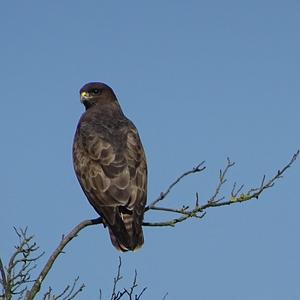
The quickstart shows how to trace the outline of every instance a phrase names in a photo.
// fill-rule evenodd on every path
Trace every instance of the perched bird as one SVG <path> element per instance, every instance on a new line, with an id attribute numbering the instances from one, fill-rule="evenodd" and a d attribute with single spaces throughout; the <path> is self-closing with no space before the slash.
<path id="1" fill-rule="evenodd" d="M 145 153 L 137 130 L 132 122 L 126 118 L 112 89 L 104 83 L 92 82 L 83 86 L 80 91 L 80 99 L 86 110 L 82 115 L 78 124 L 73 143 L 73 161 L 76 174 L 80 184 L 87 198 L 99 215 L 103 217 L 105 225 L 108 227 L 112 243 L 120 251 L 136 250 L 142 246 L 144 242 L 142 227 L 143 218 L 147 195 L 147 167 Z"/>

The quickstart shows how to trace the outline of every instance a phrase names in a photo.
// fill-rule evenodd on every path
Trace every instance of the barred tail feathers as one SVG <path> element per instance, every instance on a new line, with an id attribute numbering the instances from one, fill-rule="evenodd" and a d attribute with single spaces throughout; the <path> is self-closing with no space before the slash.
<path id="1" fill-rule="evenodd" d="M 116 220 L 115 224 L 112 226 L 108 225 L 111 241 L 114 246 L 117 250 L 122 252 L 131 251 L 135 251 L 142 247 L 144 241 L 143 232 L 141 224 L 134 223 L 134 214 L 121 214 Z"/>

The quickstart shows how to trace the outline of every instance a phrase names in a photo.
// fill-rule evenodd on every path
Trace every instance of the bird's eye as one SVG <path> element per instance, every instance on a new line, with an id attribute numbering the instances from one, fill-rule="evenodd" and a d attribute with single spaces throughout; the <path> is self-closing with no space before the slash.
<path id="1" fill-rule="evenodd" d="M 99 94 L 100 92 L 100 90 L 96 88 L 92 90 L 93 94 Z"/>

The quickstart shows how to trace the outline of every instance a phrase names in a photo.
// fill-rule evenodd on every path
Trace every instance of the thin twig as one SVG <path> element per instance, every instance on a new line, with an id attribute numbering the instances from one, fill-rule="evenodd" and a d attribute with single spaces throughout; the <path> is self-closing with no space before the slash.
<path id="1" fill-rule="evenodd" d="M 51 295 L 51 291 L 52 291 L 51 287 L 49 287 L 47 292 L 44 294 L 43 299 L 43 300 L 47 300 L 48 299 L 49 300 Z"/>
<path id="2" fill-rule="evenodd" d="M 68 294 L 66 296 L 65 294 L 69 288 L 70 286 L 68 285 L 65 289 L 59 296 L 55 297 L 55 300 L 59 299 L 59 298 L 63 296 L 65 297 L 61 300 L 71 300 L 75 298 L 85 287 L 85 285 L 83 284 L 76 290 L 75 290 L 77 283 L 79 279 L 79 276 L 77 276 L 74 281 L 70 290 Z"/>
<path id="3" fill-rule="evenodd" d="M 147 289 L 147 287 L 144 287 L 140 293 L 140 294 L 135 296 L 135 300 L 139 300 L 144 293 Z"/>
<path id="4" fill-rule="evenodd" d="M 3 264 L 1 258 L 0 259 L 0 271 L 2 279 L 1 282 L 5 287 L 7 283 L 6 279 L 6 276 Z"/>
<path id="5" fill-rule="evenodd" d="M 30 291 L 27 292 L 25 300 L 33 300 L 35 296 L 39 291 L 44 280 L 58 256 L 63 252 L 63 250 L 68 243 L 84 228 L 92 225 L 99 224 L 103 223 L 103 222 L 102 218 L 98 218 L 96 219 L 90 220 L 86 220 L 82 222 L 73 228 L 69 234 L 68 234 L 63 238 L 58 246 L 52 254 L 41 272 L 37 278 L 35 282 Z"/>
<path id="6" fill-rule="evenodd" d="M 5 271 L 1 258 L 0 259 L 0 265 L 1 279 L 2 277 L 1 283 L 3 287 L 4 293 L 4 297 L 7 298 L 8 298 L 9 291 L 7 289 L 8 287 L 6 277 Z"/>
<path id="7" fill-rule="evenodd" d="M 191 170 L 187 171 L 180 176 L 172 183 L 170 185 L 165 192 L 161 192 L 160 196 L 146 207 L 145 210 L 145 212 L 153 208 L 157 203 L 161 201 L 171 192 L 172 188 L 176 185 L 185 177 L 191 174 L 200 172 L 206 169 L 206 166 L 202 167 L 205 162 L 206 161 L 202 161 L 201 163 L 196 166 Z"/>
<path id="8" fill-rule="evenodd" d="M 168 291 L 164 296 L 162 300 L 166 300 L 166 299 L 168 295 Z"/>
<path id="9" fill-rule="evenodd" d="M 202 211 L 200 207 L 199 209 L 192 210 L 189 215 L 186 215 L 166 221 L 160 222 L 145 222 L 144 221 L 143 226 L 154 227 L 173 227 L 178 223 L 180 223 L 190 218 L 196 218 L 200 219 L 204 217 L 206 214 L 206 212 L 204 212 L 200 215 L 197 214 Z"/>
<path id="10" fill-rule="evenodd" d="M 37 266 L 34 264 L 44 253 L 34 256 L 33 255 L 39 248 L 34 241 L 32 242 L 34 236 L 27 236 L 27 228 L 18 230 L 14 227 L 15 232 L 19 238 L 19 242 L 9 260 L 8 266 L 4 267 L 2 263 L 2 269 L 5 275 L 5 285 L 3 286 L 5 293 L 6 299 L 10 299 L 14 295 L 18 295 L 18 299 L 23 299 L 23 295 L 27 288 L 27 284 L 35 281 L 31 279 L 32 270 Z"/>
<path id="11" fill-rule="evenodd" d="M 212 202 L 218 202 L 218 200 L 216 200 L 216 198 L 219 194 L 223 185 L 226 183 L 227 179 L 226 180 L 226 175 L 229 169 L 235 165 L 235 163 L 230 161 L 230 160 L 227 156 L 227 164 L 223 172 L 221 169 L 219 172 L 219 182 L 216 188 L 214 193 L 208 201 L 209 203 Z"/>
<path id="12" fill-rule="evenodd" d="M 124 278 L 121 275 L 121 271 L 122 261 L 120 256 L 119 259 L 119 263 L 118 265 L 116 277 L 114 277 L 113 286 L 110 300 L 119 300 L 124 298 L 122 297 L 127 295 L 129 300 L 139 300 L 147 288 L 145 286 L 139 294 L 135 294 L 135 290 L 138 286 L 137 281 L 137 272 L 135 269 L 134 277 L 133 281 L 131 285 L 128 289 L 124 288 L 122 289 L 124 290 L 118 290 L 117 287 L 118 283 Z M 100 293 L 100 297 L 102 297 L 102 293 Z"/>
<path id="13" fill-rule="evenodd" d="M 120 255 L 119 257 L 119 262 L 118 266 L 117 273 L 116 277 L 114 277 L 114 281 L 112 293 L 111 298 L 111 300 L 117 300 L 121 298 L 125 292 L 121 293 L 119 290 L 116 294 L 117 286 L 118 282 L 122 280 L 121 271 L 122 261 Z"/>

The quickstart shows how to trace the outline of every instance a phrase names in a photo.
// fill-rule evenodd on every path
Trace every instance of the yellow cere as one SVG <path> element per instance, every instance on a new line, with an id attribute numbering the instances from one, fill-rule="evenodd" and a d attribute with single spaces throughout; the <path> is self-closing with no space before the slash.
<path id="1" fill-rule="evenodd" d="M 82 97 L 88 97 L 90 95 L 85 91 L 84 90 L 81 94 Z"/>

